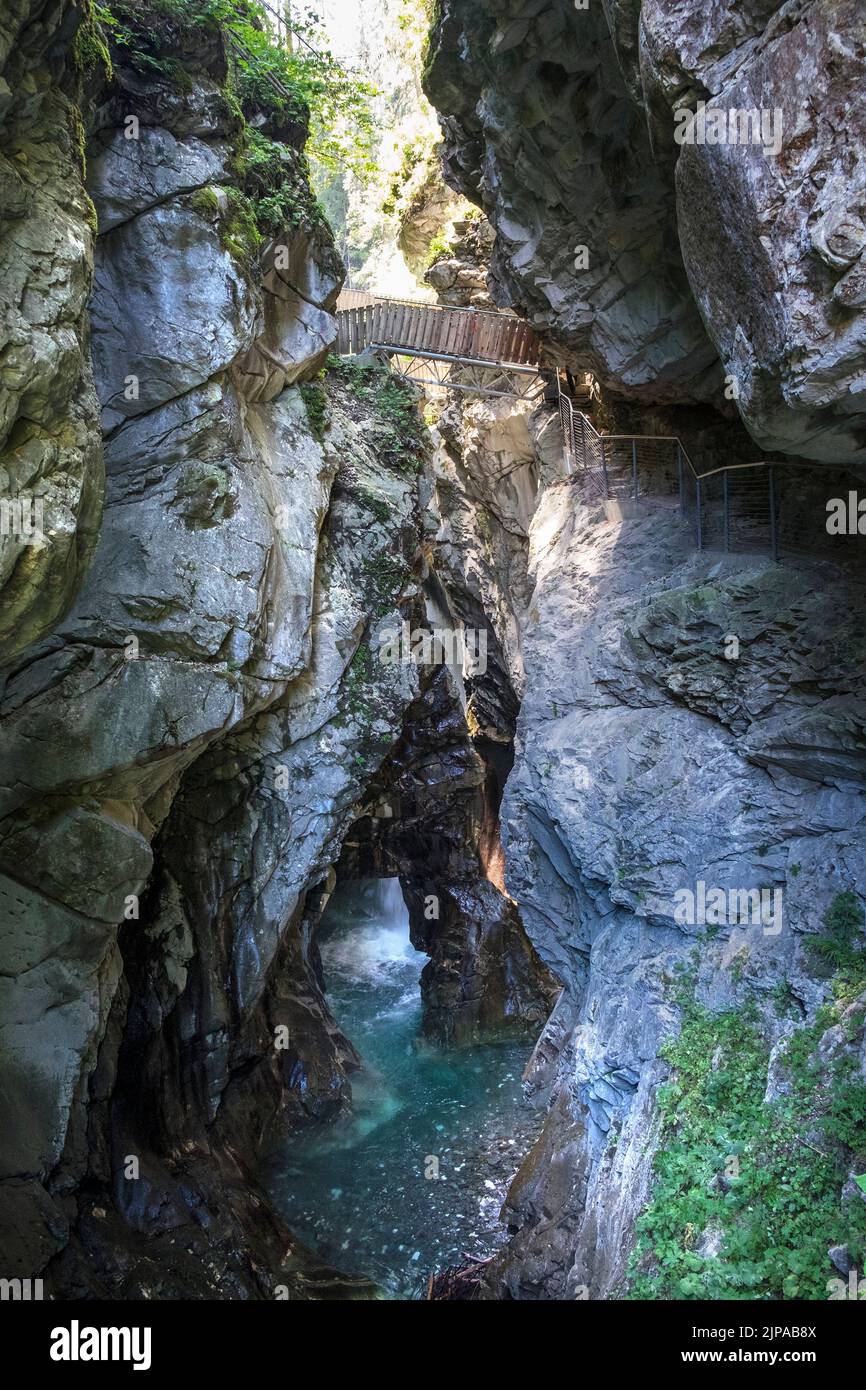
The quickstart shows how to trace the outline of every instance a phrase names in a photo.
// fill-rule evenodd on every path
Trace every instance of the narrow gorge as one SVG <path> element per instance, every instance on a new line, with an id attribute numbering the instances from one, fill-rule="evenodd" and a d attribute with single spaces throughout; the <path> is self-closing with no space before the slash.
<path id="1" fill-rule="evenodd" d="M 866 1297 L 866 19 L 860 0 L 328 0 L 304 14 L 260 0 L 5 0 L 0 14 L 0 1234 L 2 1298 L 105 1304 L 269 1301 L 832 1302 Z"/>

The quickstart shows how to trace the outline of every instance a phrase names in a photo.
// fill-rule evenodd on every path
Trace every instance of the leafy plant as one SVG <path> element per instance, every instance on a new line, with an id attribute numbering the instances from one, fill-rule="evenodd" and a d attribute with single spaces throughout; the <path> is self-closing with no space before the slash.
<path id="1" fill-rule="evenodd" d="M 658 1094 L 663 1129 L 650 1202 L 637 1223 L 639 1237 L 632 1263 L 630 1296 L 645 1298 L 785 1299 L 826 1297 L 828 1246 L 845 1243 L 853 1260 L 862 1260 L 866 1241 L 866 1206 L 859 1202 L 840 1205 L 840 1193 L 854 1154 L 866 1147 L 866 1090 L 846 1056 L 830 1067 L 816 1057 L 817 1042 L 838 1014 L 839 1005 L 823 1010 L 810 1026 L 796 1032 L 787 1047 L 788 1093 L 764 1103 L 769 1050 L 754 1003 L 717 1015 L 695 1001 L 693 971 L 681 975 L 678 998 L 683 1015 L 681 1033 L 664 1047 L 672 1079 Z M 702 1250 L 700 1233 L 717 1232 L 722 1246 L 715 1256 Z"/>
<path id="2" fill-rule="evenodd" d="M 863 942 L 858 939 L 864 927 L 864 911 L 854 892 L 846 891 L 837 894 L 825 913 L 823 920 L 825 931 L 821 936 L 809 939 L 807 946 L 811 953 L 845 975 L 861 973 L 866 969 L 866 956 Z"/>
<path id="3" fill-rule="evenodd" d="M 112 62 L 105 34 L 105 27 L 112 27 L 115 22 L 109 10 L 102 5 L 85 0 L 83 8 L 83 18 L 73 41 L 72 50 L 75 67 L 82 76 L 87 77 L 101 66 L 107 80 L 111 81 L 113 74 Z"/>
<path id="4" fill-rule="evenodd" d="M 403 152 L 400 165 L 391 182 L 388 194 L 382 205 L 382 212 L 388 215 L 395 213 L 416 168 L 424 159 L 427 153 L 426 145 L 424 140 L 417 138 L 407 144 Z"/>
<path id="5" fill-rule="evenodd" d="M 323 32 L 311 11 L 294 17 L 284 38 L 274 29 L 273 20 L 282 18 L 268 0 L 146 0 L 145 5 L 113 0 L 110 6 L 95 6 L 94 17 L 103 34 L 108 31 L 113 41 L 127 50 L 134 65 L 183 85 L 190 85 L 189 74 L 174 52 L 179 36 L 194 37 L 197 30 L 223 37 L 230 68 L 229 99 L 244 116 L 260 111 L 310 129 L 309 152 L 326 168 L 349 168 L 364 181 L 373 170 L 374 127 L 370 103 L 376 91 L 365 79 L 341 65 L 327 47 Z"/>
<path id="6" fill-rule="evenodd" d="M 428 268 L 447 255 L 449 248 L 449 241 L 441 231 L 432 237 L 428 251 Z"/>
<path id="7" fill-rule="evenodd" d="M 360 643 L 344 676 L 343 688 L 345 693 L 345 702 L 344 707 L 348 715 L 365 726 L 369 725 L 374 717 L 374 711 L 370 699 L 370 688 L 373 682 L 373 657 L 369 643 L 365 641 Z"/>
<path id="8" fill-rule="evenodd" d="M 323 442 L 328 421 L 327 397 L 321 386 L 315 383 L 304 383 L 299 389 L 306 408 L 308 419 L 313 436 L 319 443 Z"/>
<path id="9" fill-rule="evenodd" d="M 387 369 L 354 363 L 332 355 L 328 360 L 329 369 L 343 380 L 359 404 L 364 405 L 377 419 L 376 456 L 388 466 L 405 475 L 414 475 L 420 470 L 425 444 L 425 431 L 413 390 Z"/>

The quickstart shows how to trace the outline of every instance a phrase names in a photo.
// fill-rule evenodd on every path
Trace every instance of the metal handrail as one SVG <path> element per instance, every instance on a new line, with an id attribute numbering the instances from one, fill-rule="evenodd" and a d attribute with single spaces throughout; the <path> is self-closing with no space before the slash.
<path id="1" fill-rule="evenodd" d="M 437 361 L 486 369 L 507 368 L 508 372 L 531 376 L 537 376 L 537 368 L 528 364 L 495 359 L 454 355 L 441 352 L 424 350 L 405 344 L 370 339 L 367 346 L 371 352 L 379 352 L 406 357 L 410 355 L 414 358 L 422 360 Z"/>
<path id="2" fill-rule="evenodd" d="M 570 399 L 560 391 L 559 402 L 567 475 L 573 472 L 575 461 L 579 460 L 583 477 L 598 498 L 610 500 L 611 492 L 608 453 L 610 446 L 630 446 L 633 497 L 636 502 L 639 496 L 640 443 L 675 446 L 676 454 L 680 515 L 685 517 L 687 508 L 685 470 L 686 466 L 694 487 L 694 520 L 697 550 L 702 550 L 705 542 L 703 485 L 711 478 L 723 475 L 723 530 L 725 551 L 731 549 L 731 503 L 729 482 L 730 474 L 763 468 L 767 470 L 769 539 L 773 558 L 778 560 L 778 522 L 774 467 L 780 465 L 814 466 L 806 460 L 766 459 L 728 464 L 699 473 L 680 437 L 670 435 L 649 435 L 601 434 L 582 411 L 576 411 Z"/>
<path id="3" fill-rule="evenodd" d="M 640 497 L 640 472 L 648 448 L 655 449 L 656 482 L 667 465 L 672 495 L 678 492 L 680 517 L 693 516 L 696 548 L 701 551 L 714 524 L 714 500 L 704 493 L 709 481 L 721 475 L 723 483 L 722 506 L 724 548 L 728 552 L 737 542 L 736 530 L 749 546 L 768 530 L 772 558 L 778 559 L 779 540 L 778 503 L 774 467 L 779 466 L 813 466 L 808 461 L 771 458 L 726 464 L 699 472 L 682 440 L 676 435 L 624 434 L 601 434 L 584 412 L 576 409 L 570 397 L 562 392 L 560 374 L 556 372 L 557 402 L 567 476 L 577 471 L 598 500 L 609 500 L 621 481 L 620 467 L 628 467 L 631 475 L 630 493 L 636 503 Z M 486 311 L 370 296 L 367 306 L 338 310 L 340 352 L 351 354 L 375 342 L 388 353 L 489 368 L 507 366 L 508 371 L 537 371 L 535 352 L 541 348 L 529 329 L 521 346 L 522 363 L 467 356 L 447 333 L 443 342 L 438 331 L 430 338 L 429 323 L 398 316 L 403 331 L 399 337 L 382 339 L 372 321 L 381 304 L 399 310 L 423 310 L 427 316 L 467 316 L 471 318 L 514 322 L 514 317 Z M 731 478 L 760 469 L 766 470 L 767 498 L 747 488 L 732 498 Z M 665 458 L 665 445 L 671 452 Z"/>
<path id="4" fill-rule="evenodd" d="M 591 420 L 583 412 L 575 411 L 568 396 L 560 394 L 560 414 L 562 419 L 564 405 L 570 418 L 568 426 L 563 429 L 573 440 L 576 436 L 573 417 L 578 416 L 582 423 L 582 428 L 589 430 L 599 444 L 622 442 L 636 447 L 641 441 L 674 444 L 689 467 L 696 481 L 737 468 L 754 468 L 767 466 L 775 461 L 766 459 L 747 463 L 724 465 L 720 468 L 698 473 L 684 444 L 678 436 L 639 434 L 602 434 L 596 430 Z"/>

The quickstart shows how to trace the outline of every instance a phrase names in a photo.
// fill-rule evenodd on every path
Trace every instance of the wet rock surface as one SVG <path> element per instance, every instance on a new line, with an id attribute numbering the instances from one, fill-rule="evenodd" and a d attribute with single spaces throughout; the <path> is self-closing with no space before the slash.
<path id="1" fill-rule="evenodd" d="M 261 272 L 225 244 L 205 193 L 225 178 L 239 130 L 222 92 L 225 58 L 218 43 L 187 57 L 192 77 L 182 88 L 129 71 L 120 53 L 111 87 L 92 96 L 91 185 L 102 223 L 91 307 L 93 349 L 105 425 L 108 480 L 99 544 L 86 580 L 61 556 L 75 603 L 52 611 L 52 634 L 5 665 L 0 699 L 5 756 L 0 847 L 6 1119 L 0 1188 L 14 1274 L 44 1274 L 54 1296 L 272 1297 L 282 1281 L 299 1297 L 369 1296 L 373 1286 L 329 1277 L 272 1214 L 251 1170 L 262 1131 L 281 1112 L 313 1113 L 354 1057 L 324 1008 L 302 944 L 306 892 L 325 877 L 366 780 L 395 739 L 416 688 L 409 670 L 352 664 L 364 639 L 416 589 L 418 428 L 404 436 L 361 378 L 302 393 L 289 383 L 315 373 L 334 334 L 330 310 L 341 279 L 333 248 L 315 221 L 287 229 L 286 279 L 265 245 Z M 76 150 L 64 145 L 47 192 L 63 209 L 31 208 L 41 238 L 81 213 L 76 259 L 54 282 L 52 318 L 13 329 L 28 352 L 66 333 L 68 360 L 81 382 L 72 410 L 89 411 L 87 451 L 62 462 L 78 498 L 101 451 L 82 343 L 90 266 Z M 45 97 L 29 104 L 30 139 L 40 110 L 63 130 L 47 69 Z M 54 380 L 51 408 L 21 397 L 50 434 L 66 388 Z M 35 27 L 20 52 L 34 63 L 55 32 Z M 276 1053 L 275 1030 L 285 1025 L 294 1039 L 291 1058 Z M 130 103 L 141 121 L 136 150 L 123 132 Z M 72 449 L 75 419 L 62 424 Z M 310 201 L 300 180 L 296 205 Z"/>
<path id="2" fill-rule="evenodd" d="M 447 668 L 440 669 L 406 712 L 402 736 L 381 772 L 370 785 L 367 813 L 354 824 L 337 870 L 341 877 L 374 871 L 400 876 L 409 911 L 409 930 L 413 944 L 430 957 L 421 975 L 422 1033 L 431 1040 L 452 1047 L 513 1038 L 535 1038 L 551 1009 L 559 988 L 525 937 L 517 904 L 504 892 L 498 813 L 501 791 L 494 771 L 473 747 L 453 680 Z"/>

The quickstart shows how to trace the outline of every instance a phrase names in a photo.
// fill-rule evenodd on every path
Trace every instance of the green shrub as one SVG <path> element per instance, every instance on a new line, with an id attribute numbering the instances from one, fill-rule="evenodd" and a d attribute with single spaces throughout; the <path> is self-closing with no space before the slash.
<path id="1" fill-rule="evenodd" d="M 379 426 L 376 433 L 375 450 L 377 457 L 389 467 L 402 474 L 412 476 L 420 471 L 426 440 L 426 432 L 412 388 L 385 368 L 348 361 L 332 355 L 328 360 L 329 370 L 345 383 L 352 396 L 378 418 Z"/>
<path id="2" fill-rule="evenodd" d="M 816 1058 L 815 1049 L 825 1028 L 838 1016 L 839 1006 L 824 1010 L 810 1026 L 795 1033 L 785 1053 L 790 1093 L 764 1104 L 769 1048 L 754 1004 L 716 1015 L 695 1001 L 693 978 L 687 974 L 679 992 L 682 1032 L 662 1050 L 671 1068 L 671 1081 L 659 1093 L 662 1133 L 650 1202 L 637 1223 L 638 1239 L 631 1266 L 629 1297 L 673 1299 L 824 1299 L 832 1271 L 826 1258 L 829 1245 L 846 1244 L 853 1260 L 861 1262 L 866 1244 L 866 1205 L 859 1201 L 843 1207 L 839 1197 L 854 1155 L 866 1153 L 866 1088 L 856 1077 L 849 1056 L 829 1066 Z M 700 1237 L 710 1228 L 719 1233 L 722 1247 L 716 1256 L 699 1254 Z"/>
<path id="3" fill-rule="evenodd" d="M 328 50 L 322 29 L 308 18 L 293 18 L 292 26 L 296 41 L 291 50 L 281 45 L 269 28 L 266 7 L 255 0 L 147 0 L 145 4 L 115 0 L 109 5 L 94 7 L 95 37 L 84 39 L 87 62 L 109 32 L 112 42 L 125 49 L 133 66 L 187 88 L 192 82 L 186 67 L 175 55 L 179 38 L 194 39 L 197 31 L 223 38 L 231 70 L 227 98 L 238 115 L 261 111 L 310 128 L 309 152 L 326 168 L 348 168 L 364 181 L 373 171 L 374 130 L 370 103 L 375 91 L 369 83 L 341 65 Z"/>
<path id="4" fill-rule="evenodd" d="M 300 386 L 300 393 L 304 402 L 312 434 L 319 443 L 323 442 L 328 422 L 328 407 L 327 396 L 320 385 L 313 383 L 306 383 Z"/>
<path id="5" fill-rule="evenodd" d="M 428 268 L 447 255 L 450 248 L 448 240 L 443 232 L 435 234 L 431 241 L 428 249 L 427 258 L 427 264 Z"/>
<path id="6" fill-rule="evenodd" d="M 82 76 L 87 77 L 99 67 L 103 69 L 106 80 L 111 81 L 113 74 L 112 62 L 106 38 L 106 27 L 111 27 L 114 22 L 109 10 L 97 3 L 86 0 L 83 7 L 83 19 L 76 32 L 72 47 L 74 65 Z"/>
<path id="7" fill-rule="evenodd" d="M 823 920 L 825 931 L 821 936 L 809 938 L 806 949 L 846 977 L 861 977 L 866 975 L 866 956 L 861 935 L 864 925 L 864 912 L 858 898 L 852 891 L 838 893 L 825 913 Z"/>

